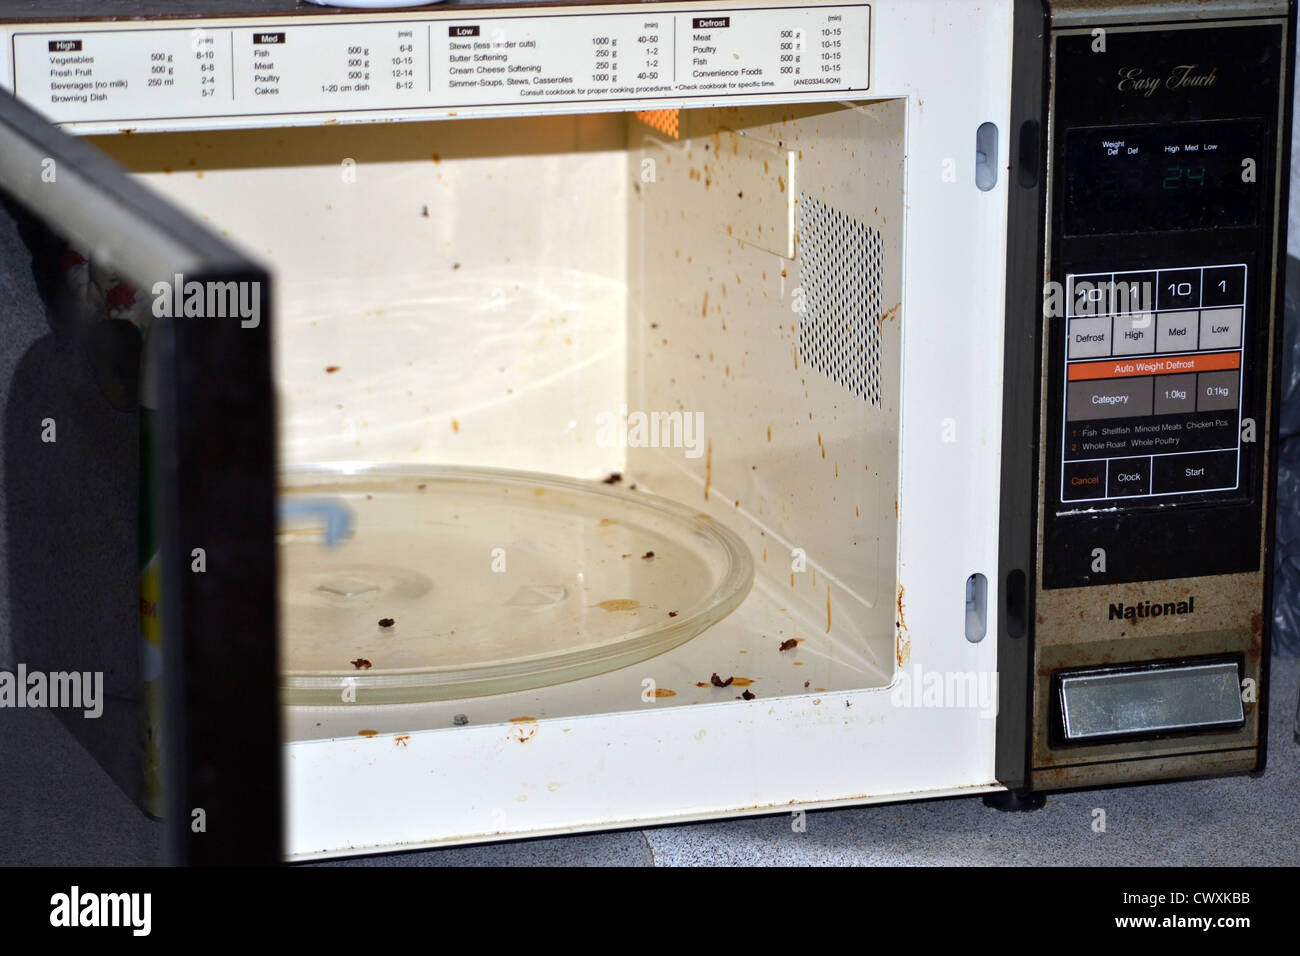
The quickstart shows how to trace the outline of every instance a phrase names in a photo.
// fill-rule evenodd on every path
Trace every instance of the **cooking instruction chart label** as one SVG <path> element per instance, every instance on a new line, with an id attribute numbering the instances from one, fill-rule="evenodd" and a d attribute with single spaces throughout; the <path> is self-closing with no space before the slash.
<path id="1" fill-rule="evenodd" d="M 413 109 L 442 109 L 739 95 L 866 91 L 869 81 L 870 5 L 768 7 L 717 11 L 644 9 L 630 12 L 491 17 L 476 16 L 399 19 L 261 22 L 256 25 L 165 25 L 13 32 L 14 93 L 56 122 L 125 122 L 161 119 Z"/>

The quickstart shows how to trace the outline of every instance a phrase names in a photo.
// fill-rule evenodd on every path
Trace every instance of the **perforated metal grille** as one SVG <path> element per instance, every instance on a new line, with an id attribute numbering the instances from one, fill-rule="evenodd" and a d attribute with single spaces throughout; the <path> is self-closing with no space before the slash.
<path id="1" fill-rule="evenodd" d="M 804 304 L 798 331 L 798 347 L 800 360 L 874 406 L 881 406 L 880 348 L 882 244 L 880 232 L 801 192 L 798 215 L 799 280 Z"/>
<path id="2" fill-rule="evenodd" d="M 667 136 L 673 139 L 678 139 L 680 131 L 680 111 L 676 109 L 639 111 L 635 114 L 641 121 Z"/>

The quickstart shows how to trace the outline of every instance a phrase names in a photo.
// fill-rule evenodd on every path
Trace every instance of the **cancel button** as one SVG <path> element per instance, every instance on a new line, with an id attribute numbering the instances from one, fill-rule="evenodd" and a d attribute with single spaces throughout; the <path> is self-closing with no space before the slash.
<path id="1" fill-rule="evenodd" d="M 1150 494 L 1150 457 L 1134 458 L 1112 459 L 1108 462 L 1107 498 L 1115 498 L 1143 496 Z"/>

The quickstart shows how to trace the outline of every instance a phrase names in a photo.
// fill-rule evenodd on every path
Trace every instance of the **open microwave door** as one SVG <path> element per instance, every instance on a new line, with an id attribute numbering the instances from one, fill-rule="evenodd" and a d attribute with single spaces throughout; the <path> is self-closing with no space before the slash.
<path id="1" fill-rule="evenodd" d="M 86 142 L 71 138 L 6 93 L 0 96 L 0 294 L 4 294 L 0 363 L 0 733 L 5 740 L 0 802 L 10 812 L 0 862 L 64 863 L 169 862 L 186 864 L 274 862 L 282 859 L 281 758 L 277 695 L 274 509 L 274 420 L 270 348 L 271 292 L 267 271 L 135 180 Z"/>

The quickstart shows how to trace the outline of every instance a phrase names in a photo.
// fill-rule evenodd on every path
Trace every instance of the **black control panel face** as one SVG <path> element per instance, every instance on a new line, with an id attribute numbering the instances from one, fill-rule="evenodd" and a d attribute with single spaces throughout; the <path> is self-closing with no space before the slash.
<path id="1" fill-rule="evenodd" d="M 1101 45 L 1093 33 L 1059 35 L 1055 40 L 1049 289 L 1047 296 L 1047 416 L 1041 425 L 1046 454 L 1042 587 L 1055 588 L 1251 571 L 1259 566 L 1270 331 L 1276 275 L 1275 220 L 1282 25 L 1218 25 L 1108 30 Z M 1106 555 L 1104 574 L 1096 566 L 1097 548 Z"/>

